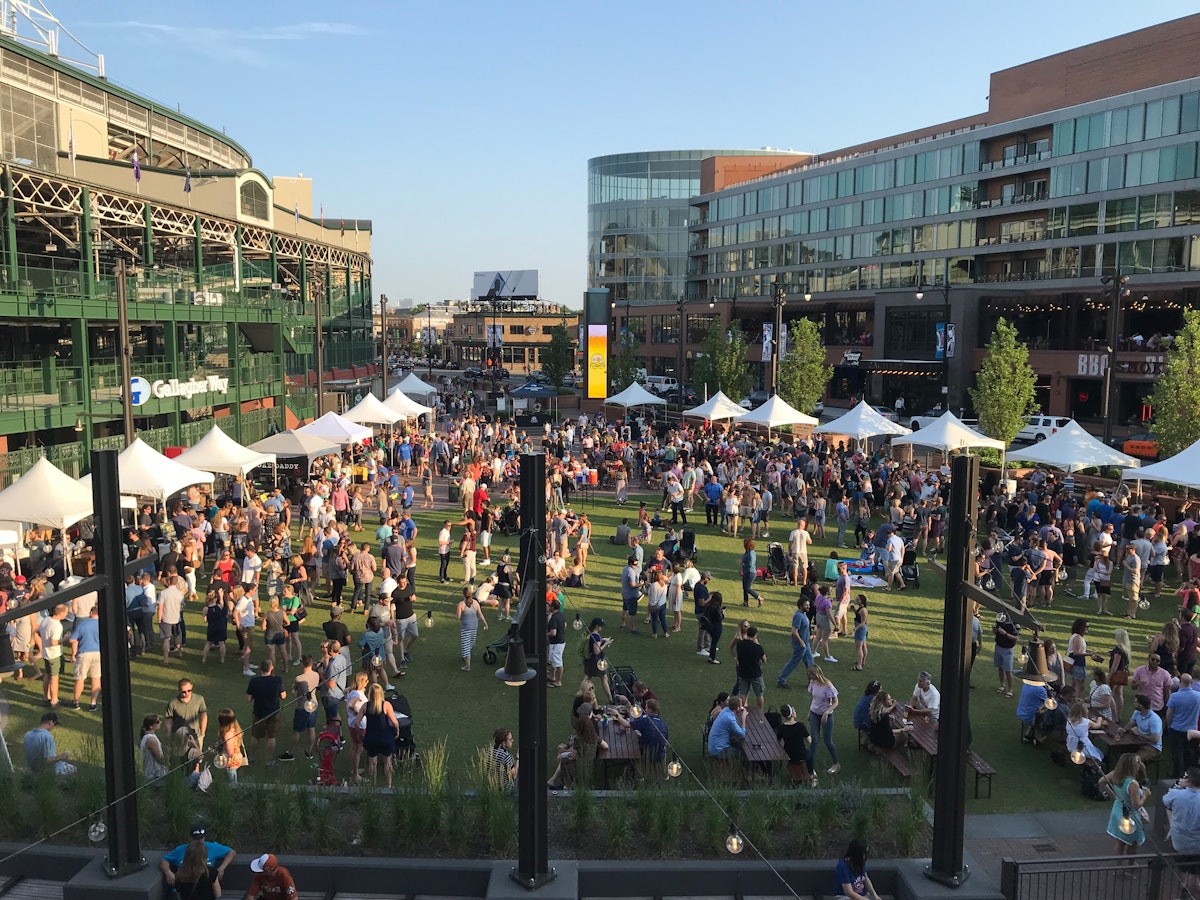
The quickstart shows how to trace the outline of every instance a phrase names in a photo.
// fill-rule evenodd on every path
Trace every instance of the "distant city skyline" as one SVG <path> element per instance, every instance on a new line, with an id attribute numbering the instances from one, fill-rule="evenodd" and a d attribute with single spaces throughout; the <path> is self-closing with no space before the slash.
<path id="1" fill-rule="evenodd" d="M 198 15 L 121 0 L 46 0 L 49 10 L 86 46 L 105 55 L 108 79 L 220 129 L 247 149 L 267 176 L 304 174 L 314 180 L 314 214 L 373 220 L 374 293 L 419 304 L 468 298 L 477 269 L 539 269 L 542 299 L 579 308 L 587 279 L 586 165 L 589 158 L 610 153 L 716 147 L 797 149 L 821 153 L 985 110 L 990 72 L 1195 12 L 1194 3 L 1166 0 L 1140 8 L 1108 0 L 978 5 L 931 0 L 916 9 L 873 0 L 835 8 L 786 4 L 730 6 L 715 2 L 611 3 L 600 17 L 588 6 L 542 2 L 490 5 L 401 3 L 334 6 L 314 0 L 245 3 L 211 0 Z"/>

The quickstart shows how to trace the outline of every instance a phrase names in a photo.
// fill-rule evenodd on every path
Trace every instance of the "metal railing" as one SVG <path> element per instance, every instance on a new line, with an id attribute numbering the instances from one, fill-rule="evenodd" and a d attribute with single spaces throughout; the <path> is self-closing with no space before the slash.
<path id="1" fill-rule="evenodd" d="M 1063 900 L 1067 898 L 1089 898 L 1093 900 L 1167 900 L 1181 897 L 1200 898 L 1200 879 L 1197 875 L 1200 856 L 1179 854 L 1144 854 L 1119 857 L 1031 860 L 1017 861 L 1007 857 L 1001 861 L 1001 890 L 1006 900 Z"/>

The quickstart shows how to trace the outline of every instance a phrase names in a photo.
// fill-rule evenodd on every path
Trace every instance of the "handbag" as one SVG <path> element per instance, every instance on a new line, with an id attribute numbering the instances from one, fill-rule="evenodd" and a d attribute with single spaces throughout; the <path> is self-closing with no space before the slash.
<path id="1" fill-rule="evenodd" d="M 1113 673 L 1109 680 L 1109 684 L 1112 686 L 1123 686 L 1129 683 L 1129 674 L 1127 670 L 1123 669 L 1120 669 Z"/>

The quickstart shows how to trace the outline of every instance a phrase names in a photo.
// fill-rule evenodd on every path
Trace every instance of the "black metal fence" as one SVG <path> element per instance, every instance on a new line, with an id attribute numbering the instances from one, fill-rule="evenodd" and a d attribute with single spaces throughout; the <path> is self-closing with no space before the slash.
<path id="1" fill-rule="evenodd" d="M 1200 855 L 1148 854 L 1136 856 L 1019 861 L 1008 858 L 1002 860 L 1001 889 L 1006 900 L 1063 900 L 1067 898 L 1087 898 L 1091 900 L 1200 900 Z"/>

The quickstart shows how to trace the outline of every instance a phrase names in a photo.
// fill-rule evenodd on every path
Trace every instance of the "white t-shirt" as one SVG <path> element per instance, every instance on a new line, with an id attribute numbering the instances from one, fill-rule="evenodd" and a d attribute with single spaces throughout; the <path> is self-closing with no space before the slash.
<path id="1" fill-rule="evenodd" d="M 63 634 L 63 626 L 61 620 L 51 617 L 47 617 L 39 624 L 39 634 L 41 638 L 42 649 L 41 658 L 54 661 L 62 657 L 62 647 L 61 642 Z M 51 641 L 59 642 L 52 646 Z"/>
<path id="2" fill-rule="evenodd" d="M 351 690 L 347 696 L 348 725 L 350 729 L 365 730 L 365 711 L 366 695 L 361 690 Z"/>
<path id="3" fill-rule="evenodd" d="M 236 623 L 238 628 L 252 628 L 255 624 L 256 618 L 254 612 L 254 603 L 252 598 L 248 595 L 244 595 L 236 602 L 234 610 Z"/>
<path id="4" fill-rule="evenodd" d="M 438 534 L 438 549 L 439 555 L 444 555 L 450 553 L 451 543 L 451 532 L 450 528 L 442 528 Z"/>
<path id="5" fill-rule="evenodd" d="M 812 542 L 811 536 L 806 530 L 798 529 L 793 529 L 789 536 L 789 548 L 793 558 L 806 562 L 808 557 L 808 547 Z"/>
<path id="6" fill-rule="evenodd" d="M 918 685 L 914 685 L 913 696 L 919 700 L 922 707 L 931 710 L 933 720 L 938 721 L 940 713 L 940 692 L 931 684 L 924 692 Z"/>
<path id="7" fill-rule="evenodd" d="M 899 536 L 894 533 L 888 538 L 886 547 L 891 561 L 898 563 L 902 560 L 904 552 L 904 542 Z"/>
<path id="8" fill-rule="evenodd" d="M 260 575 L 262 567 L 262 559 L 256 552 L 252 555 L 249 554 L 243 559 L 241 580 L 243 585 L 249 586 L 256 584 Z"/>

